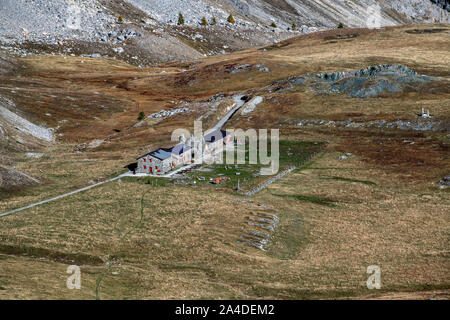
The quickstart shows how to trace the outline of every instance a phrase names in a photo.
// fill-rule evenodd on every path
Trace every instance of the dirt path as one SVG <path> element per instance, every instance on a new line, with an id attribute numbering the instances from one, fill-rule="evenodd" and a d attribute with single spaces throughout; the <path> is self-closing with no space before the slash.
<path id="1" fill-rule="evenodd" d="M 115 181 L 123 177 L 129 176 L 134 177 L 138 176 L 131 173 L 132 172 L 127 172 L 116 177 L 79 189 L 45 200 L 35 203 L 29 205 L 24 207 L 15 209 L 7 212 L 1 213 L 0 216 L 1 217 L 9 215 L 28 209 L 47 203 L 81 192 L 85 191 L 104 184 Z M 213 130 L 219 129 L 246 103 L 241 99 L 243 95 L 238 95 L 234 97 L 236 106 L 226 115 L 217 123 Z M 162 177 L 169 178 L 178 172 L 184 170 L 188 169 L 198 164 L 199 163 L 193 163 L 189 165 L 178 169 L 163 176 L 157 176 Z M 154 176 L 152 175 L 145 175 L 148 176 Z"/>
<path id="2" fill-rule="evenodd" d="M 15 209 L 4 213 L 1 213 L 0 216 L 1 217 L 13 214 L 33 207 L 47 203 L 66 197 L 71 195 L 85 191 L 104 184 L 117 180 L 124 176 L 125 176 L 125 173 L 114 178 L 103 181 L 89 186 L 66 193 L 52 198 L 35 203 L 29 205 L 24 207 Z"/>
<path id="3" fill-rule="evenodd" d="M 221 129 L 230 118 L 245 104 L 245 101 L 241 98 L 245 95 L 240 94 L 234 97 L 235 105 L 233 109 L 227 114 L 210 130 L 208 131 L 212 131 L 216 130 Z"/>

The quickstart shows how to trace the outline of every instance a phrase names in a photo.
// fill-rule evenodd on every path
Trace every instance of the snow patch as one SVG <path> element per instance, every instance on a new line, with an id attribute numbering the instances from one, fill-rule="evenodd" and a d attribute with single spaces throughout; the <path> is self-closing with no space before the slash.
<path id="1" fill-rule="evenodd" d="M 256 97 L 255 97 L 248 102 L 243 109 L 241 114 L 244 115 L 248 114 L 254 111 L 257 106 L 258 105 L 264 100 L 263 97 L 259 96 L 258 96 Z"/>

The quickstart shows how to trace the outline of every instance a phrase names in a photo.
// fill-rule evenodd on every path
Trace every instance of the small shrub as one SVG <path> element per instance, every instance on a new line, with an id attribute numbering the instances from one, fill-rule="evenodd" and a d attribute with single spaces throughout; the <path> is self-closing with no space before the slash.
<path id="1" fill-rule="evenodd" d="M 140 121 L 144 120 L 145 116 L 145 114 L 142 110 L 138 115 L 138 118 L 136 118 Z"/>
<path id="2" fill-rule="evenodd" d="M 120 15 L 118 18 L 118 24 L 122 24 L 123 23 L 123 19 Z"/>
<path id="3" fill-rule="evenodd" d="M 294 32 L 297 28 L 296 24 L 294 22 L 291 27 L 291 28 Z"/>
<path id="4" fill-rule="evenodd" d="M 341 29 L 344 28 L 344 24 L 343 23 L 339 23 L 337 27 L 337 28 Z"/>
<path id="5" fill-rule="evenodd" d="M 184 25 L 185 22 L 183 14 L 180 12 L 178 18 L 178 25 Z"/>
<path id="6" fill-rule="evenodd" d="M 235 20 L 233 16 L 231 15 L 233 14 L 230 14 L 227 20 L 229 23 L 234 24 L 235 24 L 236 21 Z"/>
<path id="7" fill-rule="evenodd" d="M 277 24 L 276 26 L 275 22 L 272 22 L 270 26 L 273 28 L 277 28 Z"/>
<path id="8" fill-rule="evenodd" d="M 209 24 L 214 25 L 218 24 L 217 23 L 217 21 L 215 17 L 212 17 L 211 23 Z"/>
<path id="9" fill-rule="evenodd" d="M 203 26 L 207 26 L 208 24 L 208 22 L 206 18 L 207 17 L 203 17 L 201 20 L 201 25 Z"/>

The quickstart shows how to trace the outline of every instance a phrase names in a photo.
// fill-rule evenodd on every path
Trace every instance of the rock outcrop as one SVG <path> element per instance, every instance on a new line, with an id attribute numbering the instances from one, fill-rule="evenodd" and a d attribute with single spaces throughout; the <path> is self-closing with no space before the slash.
<path id="1" fill-rule="evenodd" d="M 40 183 L 39 180 L 29 175 L 19 171 L 0 166 L 0 190 L 3 189 L 21 188 L 35 185 Z"/>
<path id="2" fill-rule="evenodd" d="M 371 66 L 363 69 L 334 73 L 306 74 L 305 76 L 291 77 L 286 80 L 276 82 L 270 89 L 271 92 L 281 90 L 294 89 L 298 86 L 302 86 L 306 85 L 313 89 L 320 94 L 330 94 L 334 93 L 347 94 L 353 97 L 362 98 L 373 97 L 385 93 L 399 93 L 407 90 L 412 91 L 416 91 L 425 85 L 433 81 L 439 81 L 439 78 L 420 75 L 416 72 L 402 65 L 388 65 Z"/>

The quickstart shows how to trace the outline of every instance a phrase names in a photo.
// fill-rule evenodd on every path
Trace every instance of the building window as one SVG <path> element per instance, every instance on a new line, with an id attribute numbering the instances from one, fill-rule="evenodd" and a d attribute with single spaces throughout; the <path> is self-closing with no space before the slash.
<path id="1" fill-rule="evenodd" d="M 144 164 L 144 169 L 145 171 L 146 167 Z"/>
<path id="2" fill-rule="evenodd" d="M 144 157 L 143 162 L 146 162 L 146 159 Z"/>

